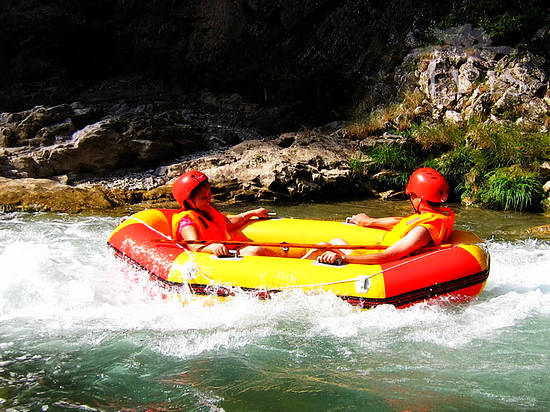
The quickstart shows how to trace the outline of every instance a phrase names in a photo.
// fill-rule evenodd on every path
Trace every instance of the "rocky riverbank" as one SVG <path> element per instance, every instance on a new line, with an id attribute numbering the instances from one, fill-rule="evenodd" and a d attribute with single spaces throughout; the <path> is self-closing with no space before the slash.
<path id="1" fill-rule="evenodd" d="M 272 106 L 252 103 L 239 94 L 215 94 L 207 92 L 191 95 L 171 95 L 151 84 L 148 93 L 135 93 L 124 98 L 122 91 L 143 89 L 142 78 L 104 81 L 98 88 L 80 95 L 78 102 L 49 106 L 37 106 L 28 110 L 0 114 L 0 207 L 4 211 L 34 211 L 75 212 L 107 209 L 145 202 L 149 205 L 173 205 L 169 185 L 183 170 L 200 169 L 209 174 L 217 200 L 238 201 L 257 199 L 284 200 L 338 199 L 355 196 L 400 197 L 400 190 L 387 190 L 383 176 L 392 173 L 392 167 L 371 174 L 354 169 L 352 161 L 363 148 L 378 145 L 407 145 L 406 128 L 424 121 L 462 123 L 477 115 L 493 123 L 508 123 L 538 130 L 546 137 L 550 123 L 550 86 L 544 58 L 529 51 L 510 47 L 493 47 L 483 32 L 468 25 L 438 34 L 443 45 L 412 50 L 394 70 L 392 83 L 399 97 L 411 92 L 420 97 L 412 103 L 404 101 L 377 126 L 357 134 L 357 124 L 341 121 L 284 133 L 285 125 L 297 124 L 292 104 Z M 548 195 L 550 185 L 548 181 L 543 187 Z"/>
<path id="2" fill-rule="evenodd" d="M 334 123 L 318 129 L 263 137 L 257 131 L 271 114 L 264 109 L 244 102 L 239 95 L 219 96 L 204 94 L 192 104 L 151 102 L 132 107 L 125 103 L 84 106 L 78 103 L 49 107 L 38 107 L 18 113 L 2 113 L 0 120 L 0 168 L 2 175 L 0 189 L 0 205 L 4 211 L 43 211 L 72 212 L 107 209 L 142 202 L 171 203 L 170 182 L 182 172 L 190 168 L 202 169 L 209 174 L 218 198 L 228 201 L 256 199 L 328 199 L 333 193 L 348 194 L 355 189 L 367 190 L 367 185 L 350 181 L 348 160 L 353 149 L 352 141 L 341 135 L 343 123 Z"/>
<path id="3" fill-rule="evenodd" d="M 107 209 L 145 202 L 150 205 L 176 205 L 172 200 L 170 189 L 172 181 L 185 170 L 200 169 L 209 175 L 216 198 L 223 201 L 241 201 L 259 199 L 282 200 L 332 199 L 336 196 L 349 197 L 351 193 L 373 195 L 367 179 L 352 178 L 348 160 L 355 149 L 353 140 L 338 135 L 342 130 L 340 124 L 331 124 L 322 129 L 296 133 L 286 133 L 274 138 L 248 139 L 236 145 L 224 148 L 217 145 L 206 152 L 197 150 L 193 155 L 182 156 L 149 169 L 118 169 L 115 174 L 110 174 L 104 163 L 98 160 L 96 173 L 90 173 L 92 163 L 88 163 L 84 173 L 78 173 L 78 169 L 68 169 L 68 165 L 77 163 L 74 159 L 99 159 L 106 149 L 96 145 L 84 145 L 74 142 L 68 150 L 64 143 L 60 151 L 72 150 L 68 155 L 69 161 L 56 160 L 56 164 L 63 165 L 65 174 L 43 178 L 37 172 L 33 156 L 24 158 L 33 160 L 31 168 L 11 170 L 12 177 L 0 179 L 0 204 L 4 211 L 41 211 L 72 212 Z M 28 165 L 31 161 L 20 161 L 13 156 L 10 165 L 21 164 Z M 96 147 L 101 153 L 84 153 Z M 55 154 L 56 150 L 52 148 L 49 155 Z M 114 159 L 117 155 L 113 154 L 108 159 Z M 141 141 L 134 144 L 147 144 Z"/>

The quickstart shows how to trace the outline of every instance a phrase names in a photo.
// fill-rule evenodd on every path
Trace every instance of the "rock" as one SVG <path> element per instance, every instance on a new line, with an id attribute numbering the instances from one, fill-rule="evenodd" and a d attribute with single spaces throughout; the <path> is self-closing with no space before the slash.
<path id="1" fill-rule="evenodd" d="M 348 195 L 354 186 L 359 190 L 364 190 L 358 182 L 352 181 L 348 161 L 351 149 L 330 136 L 304 133 L 288 133 L 269 141 L 247 141 L 237 145 L 225 152 L 182 163 L 169 168 L 168 176 L 174 178 L 186 170 L 199 169 L 208 175 L 216 196 L 225 200 L 274 199 L 322 199 Z"/>
<path id="2" fill-rule="evenodd" d="M 98 188 L 92 188 L 84 189 L 71 187 L 48 179 L 9 179 L 0 177 L 0 204 L 4 212 L 9 211 L 38 211 L 69 212 L 73 213 L 85 210 L 94 209 L 106 209 L 112 207 L 113 205 L 102 190 Z"/>
<path id="3" fill-rule="evenodd" d="M 0 180 L 0 203 L 5 211 L 14 210 L 69 212 L 115 208 L 124 205 L 148 203 L 142 207 L 177 206 L 172 198 L 170 181 L 188 169 L 200 169 L 209 176 L 216 199 L 224 201 L 238 201 L 256 199 L 289 200 L 308 199 L 331 199 L 370 192 L 370 188 L 361 176 L 352 175 L 348 160 L 354 149 L 353 142 L 340 136 L 337 124 L 327 126 L 322 130 L 334 130 L 330 136 L 314 130 L 297 133 L 287 133 L 270 140 L 251 140 L 240 143 L 227 150 L 176 163 L 142 173 L 103 180 L 95 178 L 85 181 L 76 179 L 72 174 L 54 176 L 56 180 L 25 178 Z M 105 162 L 114 161 L 106 154 Z M 95 125 L 100 131 L 102 125 Z"/>
<path id="4" fill-rule="evenodd" d="M 71 172 L 79 172 L 83 170 L 97 172 L 104 172 L 116 168 L 121 158 L 129 152 L 120 134 L 117 130 L 120 126 L 117 119 L 107 119 L 88 126 L 74 133 L 68 141 L 56 145 L 43 147 L 31 155 L 36 162 L 39 170 L 37 176 L 44 177 Z"/>
<path id="5" fill-rule="evenodd" d="M 449 110 L 447 110 L 444 116 L 446 121 L 455 123 L 459 123 L 463 121 L 463 118 L 461 113 L 455 111 Z"/>
<path id="6" fill-rule="evenodd" d="M 101 185 L 93 184 L 87 184 L 75 186 L 71 186 L 49 179 L 35 179 L 31 178 L 11 179 L 0 177 L 0 212 L 24 211 L 31 212 L 40 211 L 74 213 L 103 210 L 135 204 L 143 204 L 142 208 L 149 207 L 177 207 L 171 195 L 171 185 L 165 185 L 149 190 L 130 190 L 118 188 L 107 188 Z"/>
<path id="7" fill-rule="evenodd" d="M 259 137 L 256 131 L 239 126 L 233 114 L 246 104 L 234 95 L 227 113 L 219 114 L 206 112 L 199 108 L 190 108 L 151 104 L 132 106 L 125 104 L 114 104 L 107 106 L 82 107 L 78 104 L 49 107 L 39 106 L 27 111 L 15 113 L 1 113 L 0 118 L 0 173 L 7 177 L 31 177 L 46 178 L 64 174 L 105 174 L 114 170 L 127 168 L 142 169 L 150 165 L 173 160 L 204 149 L 221 149 L 245 140 Z"/>
<path id="8" fill-rule="evenodd" d="M 491 43 L 489 36 L 480 29 L 474 27 L 470 24 L 466 24 L 464 25 L 450 28 L 446 30 L 440 30 L 438 29 L 434 30 L 434 37 L 442 42 L 452 46 L 465 47 L 474 47 L 472 46 L 484 47 L 489 46 Z"/>
<path id="9" fill-rule="evenodd" d="M 525 123 L 543 124 L 550 110 L 550 106 L 547 97 L 550 86 L 549 78 L 544 68 L 545 59 L 526 50 L 507 47 L 493 47 L 474 29 L 469 26 L 462 30 L 455 30 L 448 41 L 453 46 L 444 46 L 432 47 L 429 51 L 418 49 L 409 54 L 395 71 L 395 79 L 399 82 L 401 91 L 418 88 L 426 97 L 425 102 L 414 110 L 415 114 L 429 111 L 434 119 L 444 118 L 453 121 L 467 120 L 476 115 L 492 116 L 496 121 L 504 120 L 519 121 Z M 414 72 L 409 69 L 416 66 Z"/>

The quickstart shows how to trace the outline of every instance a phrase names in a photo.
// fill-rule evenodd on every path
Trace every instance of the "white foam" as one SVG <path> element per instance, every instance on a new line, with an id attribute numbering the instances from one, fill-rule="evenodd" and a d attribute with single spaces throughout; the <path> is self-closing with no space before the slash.
<path id="1" fill-rule="evenodd" d="M 386 305 L 361 312 L 329 293 L 305 294 L 300 291 L 291 291 L 275 295 L 267 302 L 244 296 L 238 296 L 223 303 L 209 304 L 208 300 L 195 297 L 184 306 L 177 302 L 162 300 L 160 290 L 149 281 L 146 274 L 128 269 L 128 265 L 114 259 L 104 243 L 116 219 L 58 217 L 54 219 L 33 219 L 31 223 L 19 217 L 7 227 L 0 225 L 0 230 L 4 236 L 0 241 L 0 321 L 5 325 L 17 325 L 21 319 L 52 334 L 66 334 L 91 342 L 99 342 L 114 333 L 152 332 L 150 347 L 164 354 L 180 357 L 193 356 L 201 352 L 257 344 L 267 337 L 290 333 L 309 338 L 324 337 L 349 340 L 363 348 L 383 348 L 398 340 L 430 343 L 447 347 L 459 347 L 480 339 L 488 339 L 535 316 L 550 314 L 550 243 L 537 241 L 490 242 L 491 272 L 486 289 L 480 298 L 467 305 L 443 306 L 420 304 L 402 311 Z"/>

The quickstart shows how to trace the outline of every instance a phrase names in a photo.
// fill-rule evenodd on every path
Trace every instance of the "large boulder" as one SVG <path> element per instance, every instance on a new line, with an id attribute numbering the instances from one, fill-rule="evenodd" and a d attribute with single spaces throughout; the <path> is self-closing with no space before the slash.
<path id="1" fill-rule="evenodd" d="M 0 208 L 2 212 L 15 211 L 34 211 L 77 212 L 93 209 L 106 209 L 112 207 L 113 203 L 109 201 L 104 191 L 99 188 L 74 188 L 49 179 L 11 179 L 0 177 Z"/>
<path id="2" fill-rule="evenodd" d="M 318 199 L 333 199 L 363 192 L 369 189 L 361 181 L 354 179 L 351 173 L 349 162 L 352 148 L 349 143 L 335 136 L 312 133 L 286 133 L 274 140 L 264 141 L 247 141 L 237 145 L 223 153 L 212 155 L 170 166 L 167 170 L 167 176 L 174 178 L 186 170 L 195 169 L 201 170 L 209 176 L 214 192 L 217 196 L 226 200 L 275 199 L 283 200 Z"/>
<path id="3" fill-rule="evenodd" d="M 44 179 L 28 178 L 12 179 L 0 177 L 0 212 L 34 212 L 38 211 L 51 212 L 78 213 L 88 211 L 96 211 L 112 209 L 119 207 L 127 207 L 131 205 L 140 205 L 139 209 L 150 207 L 173 207 L 177 206 L 172 197 L 169 184 L 149 189 L 136 189 L 109 187 L 99 184 L 84 184 L 73 186 L 51 179 Z"/>
<path id="4" fill-rule="evenodd" d="M 523 123 L 544 124 L 550 113 L 550 80 L 544 68 L 545 59 L 526 50 L 518 48 L 490 46 L 488 38 L 479 30 L 466 26 L 460 30 L 456 29 L 441 33 L 441 39 L 451 44 L 424 49 L 416 49 L 405 58 L 403 63 L 396 71 L 396 78 L 402 90 L 418 89 L 426 97 L 416 112 L 430 113 L 433 118 L 458 121 L 465 120 L 477 115 L 490 116 L 494 121 L 505 120 Z"/>

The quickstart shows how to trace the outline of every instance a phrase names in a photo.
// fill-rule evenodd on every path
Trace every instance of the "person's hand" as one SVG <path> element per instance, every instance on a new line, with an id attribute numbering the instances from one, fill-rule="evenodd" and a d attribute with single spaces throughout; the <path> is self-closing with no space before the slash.
<path id="1" fill-rule="evenodd" d="M 249 211 L 250 217 L 254 217 L 253 216 L 260 218 L 267 218 L 269 213 L 268 209 L 264 208 L 259 208 L 257 209 L 256 209 Z"/>
<path id="2" fill-rule="evenodd" d="M 217 256 L 227 256 L 229 255 L 227 247 L 223 244 L 219 243 L 215 243 L 210 245 L 210 249 L 214 255 L 215 254 Z"/>
<path id="3" fill-rule="evenodd" d="M 370 217 L 364 213 L 360 213 L 353 216 L 350 218 L 351 223 L 358 225 L 358 226 L 367 227 L 372 224 L 373 220 L 374 219 Z"/>
<path id="4" fill-rule="evenodd" d="M 318 261 L 321 263 L 333 264 L 337 262 L 339 260 L 344 263 L 344 254 L 340 252 L 328 251 L 327 251 L 318 257 Z"/>

